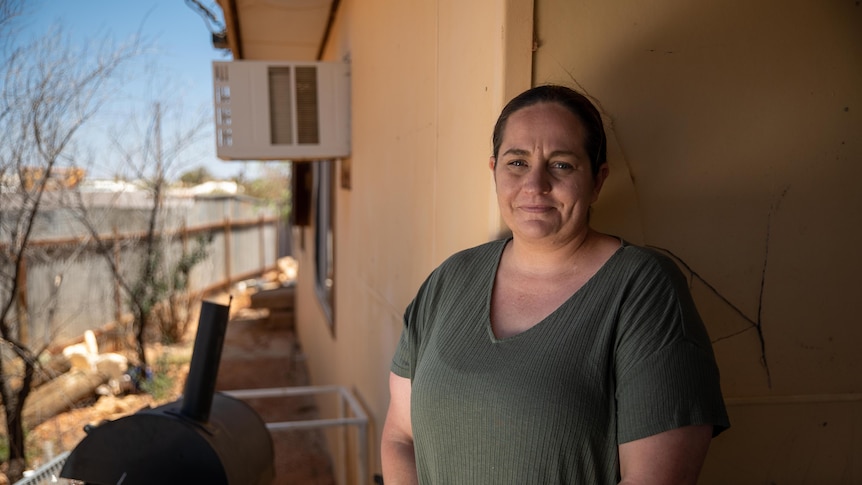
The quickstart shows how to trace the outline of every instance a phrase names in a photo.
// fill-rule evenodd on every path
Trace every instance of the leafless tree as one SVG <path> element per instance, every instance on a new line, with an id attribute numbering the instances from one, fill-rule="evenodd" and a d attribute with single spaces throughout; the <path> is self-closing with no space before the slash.
<path id="1" fill-rule="evenodd" d="M 139 55 L 141 48 L 137 39 L 121 46 L 111 42 L 100 42 L 96 50 L 73 51 L 60 30 L 26 45 L 3 44 L 0 60 L 2 76 L 0 80 L 0 131 L 5 135 L 0 150 L 0 197 L 4 198 L 0 215 L 0 337 L 0 358 L 0 395 L 5 413 L 9 454 L 9 477 L 13 482 L 21 477 L 26 466 L 22 413 L 38 366 L 37 358 L 42 349 L 34 348 L 23 337 L 27 327 L 21 322 L 26 313 L 20 309 L 21 275 L 37 217 L 48 192 L 54 187 L 56 169 L 68 163 L 75 152 L 76 136 L 109 97 L 113 81 L 130 59 Z M 20 12 L 20 2 L 0 0 L 0 29 L 6 29 Z"/>
<path id="2" fill-rule="evenodd" d="M 23 9 L 23 0 L 0 0 L 0 39 L 9 39 L 13 30 L 15 25 L 15 21 L 20 15 Z"/>
<path id="3" fill-rule="evenodd" d="M 198 237 L 189 251 L 184 249 L 177 261 L 168 261 L 165 256 L 174 236 L 165 224 L 165 197 L 169 184 L 183 165 L 185 155 L 205 133 L 204 128 L 210 119 L 202 112 L 192 119 L 183 119 L 181 108 L 164 110 L 161 103 L 155 103 L 153 113 L 143 128 L 134 124 L 135 116 L 129 116 L 130 125 L 122 127 L 122 135 L 112 135 L 112 145 L 132 179 L 143 185 L 150 198 L 145 231 L 138 244 L 142 248 L 137 271 L 124 271 L 111 256 L 112 252 L 104 234 L 99 234 L 98 225 L 85 202 L 80 196 L 75 206 L 80 220 L 88 230 L 125 295 L 133 316 L 132 324 L 139 367 L 146 367 L 145 339 L 159 305 L 168 303 L 168 324 L 160 329 L 172 340 L 181 336 L 183 327 L 180 315 L 170 312 L 178 306 L 179 295 L 185 289 L 190 269 L 206 257 L 209 239 Z M 171 124 L 170 135 L 166 141 L 161 130 L 166 112 L 178 117 Z"/>

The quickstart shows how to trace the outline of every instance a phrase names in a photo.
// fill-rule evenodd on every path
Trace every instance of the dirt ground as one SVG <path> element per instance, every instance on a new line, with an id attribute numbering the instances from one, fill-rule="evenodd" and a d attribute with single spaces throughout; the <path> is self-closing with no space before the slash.
<path id="1" fill-rule="evenodd" d="M 284 318 L 260 318 L 252 312 L 245 317 L 239 316 L 231 320 L 228 329 L 216 386 L 216 390 L 247 389 L 300 386 L 309 385 L 304 355 L 296 338 L 292 321 L 288 325 Z M 318 430 L 272 431 L 275 456 L 276 484 L 335 485 L 331 463 L 322 432 Z M 261 417 L 265 422 L 278 422 L 316 419 L 320 417 L 314 399 L 309 396 L 251 399 L 245 400 Z"/>
<path id="2" fill-rule="evenodd" d="M 249 301 L 235 298 L 231 305 L 231 316 L 222 353 L 216 385 L 216 391 L 308 385 L 308 379 L 304 356 L 295 335 L 292 312 L 261 308 L 249 308 Z M 97 424 L 105 420 L 114 420 L 133 413 L 148 406 L 152 407 L 179 399 L 182 393 L 193 347 L 196 328 L 189 328 L 190 335 L 180 344 L 171 346 L 153 345 L 151 361 L 180 363 L 169 367 L 173 385 L 165 397 L 158 401 L 148 394 L 134 394 L 122 396 L 104 396 L 90 403 L 79 403 L 75 409 L 56 416 L 33 429 L 28 436 L 28 449 L 44 458 L 30 461 L 34 467 L 60 453 L 72 449 L 85 435 L 83 426 Z M 335 485 L 333 471 L 322 433 L 317 430 L 272 431 L 276 484 Z M 312 397 L 294 397 L 245 400 L 267 422 L 315 419 L 319 416 Z M 224 303 L 215 296 L 214 301 Z"/>

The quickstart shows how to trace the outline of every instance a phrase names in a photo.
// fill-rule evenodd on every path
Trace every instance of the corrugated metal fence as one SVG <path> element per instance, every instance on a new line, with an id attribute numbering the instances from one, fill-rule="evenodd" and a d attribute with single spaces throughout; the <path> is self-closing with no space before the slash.
<path id="1" fill-rule="evenodd" d="M 27 305 L 27 337 L 33 347 L 77 338 L 87 330 L 101 328 L 128 313 L 127 299 L 105 259 L 85 230 L 68 222 L 71 218 L 60 206 L 40 214 L 36 231 L 25 253 L 24 270 L 19 282 L 21 296 Z M 205 259 L 193 267 L 189 274 L 188 289 L 193 293 L 199 294 L 227 287 L 232 283 L 257 276 L 275 267 L 284 247 L 279 241 L 287 230 L 269 208 L 262 206 L 254 199 L 237 196 L 212 196 L 167 201 L 159 231 L 169 241 L 161 246 L 165 262 L 174 262 L 193 247 L 199 237 L 209 240 Z M 91 213 L 98 219 L 100 238 L 111 246 L 113 259 L 126 279 L 131 280 L 141 269 L 148 206 L 130 203 L 116 204 Z"/>

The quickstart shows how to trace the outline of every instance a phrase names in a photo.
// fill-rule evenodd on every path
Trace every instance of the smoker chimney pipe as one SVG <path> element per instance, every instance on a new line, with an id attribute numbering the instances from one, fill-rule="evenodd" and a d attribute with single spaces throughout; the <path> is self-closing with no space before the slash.
<path id="1" fill-rule="evenodd" d="M 229 306 L 204 301 L 202 304 L 192 357 L 183 396 L 180 414 L 190 419 L 203 423 L 208 422 L 212 404 L 218 370 L 229 317 Z"/>

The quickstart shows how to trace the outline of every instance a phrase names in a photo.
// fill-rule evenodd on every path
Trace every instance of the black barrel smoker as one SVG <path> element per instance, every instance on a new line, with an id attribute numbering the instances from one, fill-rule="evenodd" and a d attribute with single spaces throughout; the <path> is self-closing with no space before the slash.
<path id="1" fill-rule="evenodd" d="M 203 302 L 190 367 L 183 396 L 177 401 L 154 408 L 144 409 L 134 414 L 89 428 L 86 436 L 70 453 L 60 473 L 60 477 L 93 485 L 190 484 L 270 485 L 274 479 L 274 456 L 272 439 L 265 424 L 256 412 L 242 401 L 214 391 L 218 368 L 229 316 L 229 307 L 208 302 Z"/>

